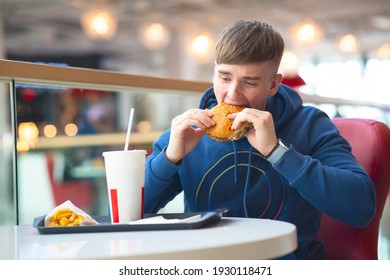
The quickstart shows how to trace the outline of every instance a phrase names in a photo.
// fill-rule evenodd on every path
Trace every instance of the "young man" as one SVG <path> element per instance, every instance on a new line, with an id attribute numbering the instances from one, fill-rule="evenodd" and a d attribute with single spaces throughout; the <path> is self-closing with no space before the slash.
<path id="1" fill-rule="evenodd" d="M 284 49 L 284 42 L 279 33 L 266 23 L 254 20 L 239 20 L 226 27 L 219 37 L 216 46 L 216 60 L 212 87 L 205 92 L 200 101 L 199 109 L 191 109 L 173 119 L 170 128 L 154 144 L 154 152 L 147 158 L 145 192 L 145 212 L 155 213 L 179 193 L 184 190 L 185 210 L 189 212 L 205 211 L 226 207 L 230 216 L 275 219 L 286 221 L 296 225 L 298 234 L 298 249 L 288 257 L 300 259 L 324 259 L 324 247 L 316 238 L 320 225 L 321 212 L 350 225 L 362 227 L 370 222 L 375 212 L 375 189 L 369 177 L 351 154 L 349 145 L 340 135 L 327 115 L 314 107 L 304 107 L 298 93 L 281 83 L 282 75 L 277 72 Z M 232 129 L 237 129 L 246 122 L 250 122 L 252 127 L 241 140 L 223 143 L 212 140 L 205 135 L 205 128 L 215 125 L 210 111 L 204 109 L 213 107 L 221 103 L 245 106 L 243 111 L 229 116 L 233 120 Z"/>

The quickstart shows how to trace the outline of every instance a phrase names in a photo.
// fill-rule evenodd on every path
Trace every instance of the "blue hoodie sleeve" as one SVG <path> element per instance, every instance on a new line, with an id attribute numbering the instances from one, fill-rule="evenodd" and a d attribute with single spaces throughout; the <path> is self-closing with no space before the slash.
<path id="1" fill-rule="evenodd" d="M 178 194 L 183 190 L 177 172 L 180 166 L 180 163 L 176 165 L 170 162 L 165 155 L 165 150 L 168 143 L 170 131 L 168 129 L 153 145 L 153 153 L 147 157 L 146 162 L 145 182 L 144 213 L 155 213 L 162 208 Z"/>
<path id="2" fill-rule="evenodd" d="M 300 127 L 309 127 L 310 134 L 304 139 L 291 138 L 308 144 L 308 153 L 302 153 L 293 146 L 299 147 L 299 142 L 294 143 L 280 162 L 273 166 L 289 183 L 290 186 L 294 188 L 317 208 L 324 213 L 349 225 L 360 227 L 366 226 L 370 222 L 374 215 L 376 210 L 375 188 L 370 178 L 350 152 L 351 148 L 347 141 L 340 135 L 336 127 L 324 113 L 316 110 L 312 117 L 302 119 L 308 123 L 302 123 Z M 299 128 L 295 131 L 296 135 L 305 135 L 300 133 Z"/>

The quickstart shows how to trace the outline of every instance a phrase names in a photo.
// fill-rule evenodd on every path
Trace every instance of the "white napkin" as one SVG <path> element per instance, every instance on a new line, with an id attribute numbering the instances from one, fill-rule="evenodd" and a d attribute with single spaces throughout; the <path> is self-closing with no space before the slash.
<path id="1" fill-rule="evenodd" d="M 182 223 L 186 223 L 195 222 L 201 219 L 201 215 L 199 214 L 200 215 L 195 215 L 187 218 L 181 219 L 167 219 L 162 216 L 155 216 L 134 221 L 129 222 L 129 224 L 133 225 L 134 224 L 167 224 Z"/>

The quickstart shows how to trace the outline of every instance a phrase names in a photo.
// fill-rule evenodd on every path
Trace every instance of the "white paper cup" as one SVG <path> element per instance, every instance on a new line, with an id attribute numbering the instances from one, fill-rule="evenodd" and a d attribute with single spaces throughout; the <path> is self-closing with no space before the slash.
<path id="1" fill-rule="evenodd" d="M 108 192 L 110 214 L 112 223 L 126 223 L 143 218 L 144 198 L 144 184 L 145 170 L 146 150 L 128 150 L 126 151 L 111 151 L 103 152 L 105 167 Z"/>

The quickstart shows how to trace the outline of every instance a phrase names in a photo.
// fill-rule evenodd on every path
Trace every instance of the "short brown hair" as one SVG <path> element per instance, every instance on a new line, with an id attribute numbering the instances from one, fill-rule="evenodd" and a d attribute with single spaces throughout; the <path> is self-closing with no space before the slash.
<path id="1" fill-rule="evenodd" d="M 257 62 L 274 61 L 276 68 L 278 68 L 284 51 L 284 42 L 282 36 L 267 23 L 256 20 L 239 20 L 232 23 L 225 28 L 218 37 L 215 49 L 216 63 L 221 64 L 241 64 Z"/>

